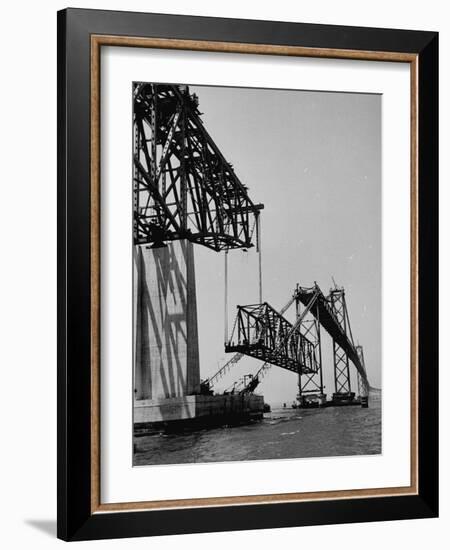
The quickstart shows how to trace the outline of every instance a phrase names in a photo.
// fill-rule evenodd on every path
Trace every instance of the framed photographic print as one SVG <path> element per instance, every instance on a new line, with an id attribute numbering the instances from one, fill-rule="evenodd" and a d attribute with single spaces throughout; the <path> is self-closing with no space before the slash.
<path id="1" fill-rule="evenodd" d="M 74 9 L 58 12 L 58 537 L 74 540 L 432 517 L 438 514 L 437 230 L 438 36 L 433 32 L 364 28 Z"/>

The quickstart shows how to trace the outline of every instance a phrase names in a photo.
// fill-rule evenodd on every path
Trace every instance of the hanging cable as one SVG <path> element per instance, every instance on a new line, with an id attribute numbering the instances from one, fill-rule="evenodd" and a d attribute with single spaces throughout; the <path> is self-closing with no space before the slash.
<path id="1" fill-rule="evenodd" d="M 227 344 L 228 342 L 228 250 L 225 250 L 224 259 L 224 343 Z"/>
<path id="2" fill-rule="evenodd" d="M 259 281 L 259 303 L 262 304 L 262 262 L 261 239 L 261 231 L 260 216 L 259 211 L 256 217 L 256 224 L 257 240 L 256 238 L 257 245 L 258 259 Z"/>

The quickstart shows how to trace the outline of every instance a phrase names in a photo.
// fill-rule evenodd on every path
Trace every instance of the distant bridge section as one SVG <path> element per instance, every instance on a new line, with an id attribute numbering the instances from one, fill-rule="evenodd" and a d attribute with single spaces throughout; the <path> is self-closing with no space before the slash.
<path id="1" fill-rule="evenodd" d="M 374 389 L 370 385 L 367 377 L 362 346 L 355 346 L 353 339 L 346 302 L 344 289 L 335 286 L 326 297 L 316 283 L 311 287 L 302 287 L 298 284 L 286 305 L 278 312 L 267 303 L 239 306 L 231 340 L 225 343 L 225 352 L 238 352 L 211 380 L 220 375 L 242 356 L 247 355 L 263 361 L 263 365 L 247 384 L 243 382 L 241 393 L 252 392 L 257 386 L 270 368 L 274 365 L 297 373 L 299 377 L 299 402 L 304 404 L 304 395 L 316 394 L 321 398 L 325 399 L 322 371 L 321 328 L 325 329 L 332 339 L 335 388 L 332 401 L 339 404 L 353 403 L 355 395 L 351 388 L 350 361 L 356 367 L 359 394 L 362 398 Z M 284 317 L 284 313 L 294 302 L 296 306 L 296 318 L 293 325 Z"/>

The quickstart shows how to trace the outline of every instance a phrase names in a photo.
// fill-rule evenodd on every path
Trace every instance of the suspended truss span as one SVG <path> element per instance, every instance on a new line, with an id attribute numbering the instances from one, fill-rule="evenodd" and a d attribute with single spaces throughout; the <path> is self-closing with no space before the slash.
<path id="1" fill-rule="evenodd" d="M 238 310 L 236 320 L 230 342 L 225 344 L 225 352 L 236 352 L 253 357 L 260 360 L 296 373 L 300 371 L 306 373 L 314 372 L 318 369 L 313 344 L 303 336 L 297 326 L 293 325 L 266 302 L 260 304 L 237 306 Z"/>
<path id="2" fill-rule="evenodd" d="M 263 205 L 253 203 L 243 185 L 203 125 L 198 108 L 198 100 L 195 94 L 190 94 L 188 86 L 134 83 L 134 243 L 161 246 L 167 241 L 185 239 L 217 251 L 253 247 L 253 234 L 258 224 L 258 217 Z"/>
<path id="3" fill-rule="evenodd" d="M 237 352 L 212 376 L 202 382 L 209 389 L 213 387 L 218 381 L 224 377 L 226 373 L 244 357 L 244 354 Z M 258 371 L 254 377 L 258 380 L 261 381 L 271 366 L 267 361 Z M 279 312 L 280 315 L 283 315 L 295 301 L 295 294 L 289 298 L 287 303 L 283 306 Z M 249 391 L 243 382 L 243 391 L 248 393 Z M 228 342 L 227 329 L 226 334 L 225 341 Z"/>

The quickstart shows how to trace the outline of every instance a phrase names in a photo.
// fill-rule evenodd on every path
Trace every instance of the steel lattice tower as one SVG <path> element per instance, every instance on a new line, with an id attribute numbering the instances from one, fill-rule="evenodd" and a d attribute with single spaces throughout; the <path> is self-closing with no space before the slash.
<path id="1" fill-rule="evenodd" d="M 333 341 L 334 374 L 335 384 L 335 393 L 340 394 L 347 395 L 351 394 L 351 384 L 349 362 L 349 358 L 347 352 L 338 344 L 336 340 Z M 341 288 L 337 288 L 330 291 L 329 299 L 336 318 L 345 335 L 350 337 L 352 341 L 345 298 L 345 291 Z"/>

